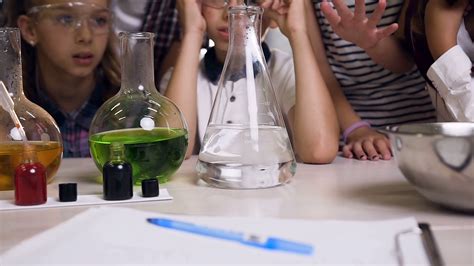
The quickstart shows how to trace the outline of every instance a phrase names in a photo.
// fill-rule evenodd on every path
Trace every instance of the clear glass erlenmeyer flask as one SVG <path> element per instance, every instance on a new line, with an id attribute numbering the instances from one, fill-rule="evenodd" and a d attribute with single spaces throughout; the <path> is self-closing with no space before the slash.
<path id="1" fill-rule="evenodd" d="M 120 37 L 122 56 L 122 79 L 120 91 L 101 106 L 95 115 L 91 123 L 89 135 L 91 154 L 98 168 L 102 171 L 104 164 L 108 162 L 111 157 L 110 150 L 112 145 L 124 145 L 124 160 L 132 165 L 133 177 L 134 184 L 139 185 L 143 179 L 156 178 L 162 183 L 166 182 L 169 178 L 180 166 L 184 159 L 188 143 L 188 136 L 187 127 L 183 115 L 174 103 L 159 94 L 155 86 L 153 60 L 153 42 L 154 34 L 145 32 L 137 33 L 131 33 L 121 32 Z"/>
<path id="2" fill-rule="evenodd" d="M 33 103 L 26 98 L 23 92 L 20 35 L 19 29 L 15 28 L 0 28 L 0 80 L 3 81 L 14 103 L 14 109 L 23 127 L 26 134 L 27 141 L 25 144 L 22 139 L 15 124 L 7 111 L 0 107 L 0 190 L 8 190 L 13 189 L 15 169 L 23 163 L 39 163 L 45 168 L 47 181 L 51 182 L 60 165 L 63 150 L 62 141 L 59 129 L 51 115 L 39 106 Z"/>
<path id="3" fill-rule="evenodd" d="M 290 141 L 268 72 L 261 47 L 260 38 L 261 19 L 263 11 L 259 6 L 235 6 L 229 8 L 229 20 L 230 42 L 223 70 L 218 85 L 218 89 L 206 131 L 196 167 L 199 177 L 212 186 L 224 188 L 262 188 L 275 186 L 288 182 L 294 174 L 296 169 L 296 164 Z M 235 94 L 239 97 L 241 101 L 235 101 Z"/>

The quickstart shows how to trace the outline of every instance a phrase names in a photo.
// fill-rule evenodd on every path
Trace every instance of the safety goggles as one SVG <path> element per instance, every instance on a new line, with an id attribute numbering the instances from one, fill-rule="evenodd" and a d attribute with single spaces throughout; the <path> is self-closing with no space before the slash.
<path id="1" fill-rule="evenodd" d="M 204 5 L 213 8 L 218 9 L 222 9 L 227 6 L 228 2 L 228 0 L 203 0 L 202 3 Z"/>
<path id="2" fill-rule="evenodd" d="M 60 30 L 71 32 L 76 30 L 84 26 L 88 26 L 95 35 L 106 34 L 110 32 L 112 23 L 112 15 L 108 9 L 92 4 L 80 2 L 65 2 L 67 3 L 50 4 L 35 6 L 30 9 L 27 13 L 29 16 L 33 17 L 39 21 L 42 20 L 47 20 Z"/>
<path id="3" fill-rule="evenodd" d="M 248 5 L 249 3 L 256 2 L 256 0 L 252 1 L 248 0 L 203 0 L 202 3 L 204 5 L 214 8 L 218 9 L 222 9 L 232 4 L 233 5 Z"/>
<path id="4" fill-rule="evenodd" d="M 234 5 L 248 5 L 246 6 L 253 5 L 258 5 L 258 0 L 203 0 L 202 3 L 202 4 L 213 8 L 220 9 L 221 9 L 227 6 Z"/>

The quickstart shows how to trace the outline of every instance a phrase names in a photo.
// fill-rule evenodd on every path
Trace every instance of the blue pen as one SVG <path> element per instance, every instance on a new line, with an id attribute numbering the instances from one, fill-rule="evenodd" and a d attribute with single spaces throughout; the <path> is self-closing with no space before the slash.
<path id="1" fill-rule="evenodd" d="M 182 231 L 194 234 L 232 241 L 247 245 L 264 249 L 289 252 L 304 255 L 313 255 L 313 249 L 312 245 L 282 239 L 274 237 L 263 238 L 256 235 L 248 235 L 243 233 L 228 231 L 220 229 L 216 229 L 189 223 L 163 218 L 148 218 L 147 221 L 152 224 L 166 228 Z"/>

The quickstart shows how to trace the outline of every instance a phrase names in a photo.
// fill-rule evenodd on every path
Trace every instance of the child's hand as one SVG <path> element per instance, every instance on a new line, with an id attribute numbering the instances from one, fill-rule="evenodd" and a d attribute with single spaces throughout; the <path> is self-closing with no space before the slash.
<path id="1" fill-rule="evenodd" d="M 206 30 L 206 23 L 204 18 L 201 12 L 201 0 L 177 0 L 177 11 L 178 9 L 180 23 L 183 29 L 184 34 L 195 32 L 201 34 L 203 34 Z"/>
<path id="2" fill-rule="evenodd" d="M 278 5 L 272 5 L 265 11 L 267 15 L 277 23 L 281 32 L 287 37 L 291 40 L 291 33 L 307 33 L 306 21 L 305 16 L 306 12 L 306 8 L 312 8 L 305 5 L 310 2 L 307 0 L 280 0 Z M 275 0 L 272 1 L 275 3 Z"/>
<path id="3" fill-rule="evenodd" d="M 258 4 L 263 8 L 267 10 L 267 9 L 276 12 L 281 15 L 286 14 L 288 10 L 287 4 L 284 2 L 289 2 L 286 0 L 257 0 Z"/>
<path id="4" fill-rule="evenodd" d="M 398 24 L 394 23 L 382 29 L 378 29 L 376 25 L 380 22 L 386 7 L 386 0 L 380 0 L 372 15 L 368 18 L 366 15 L 365 4 L 365 0 L 355 0 L 355 11 L 354 13 L 348 8 L 343 0 L 332 0 L 337 11 L 336 13 L 326 0 L 321 3 L 321 9 L 336 34 L 345 40 L 353 43 L 365 50 L 375 47 L 379 42 L 381 40 L 388 37 L 398 29 Z"/>
<path id="5" fill-rule="evenodd" d="M 371 128 L 365 127 L 361 127 L 351 133 L 348 137 L 346 145 L 343 148 L 343 156 L 347 158 L 355 158 L 361 160 L 371 160 L 375 161 L 381 159 L 385 160 L 389 160 L 392 156 L 390 146 L 390 142 L 385 135 L 379 133 Z"/>

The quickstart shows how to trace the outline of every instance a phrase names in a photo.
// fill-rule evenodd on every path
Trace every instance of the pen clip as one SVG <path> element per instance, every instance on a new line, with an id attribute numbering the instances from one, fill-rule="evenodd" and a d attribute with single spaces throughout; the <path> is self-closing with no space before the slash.
<path id="1" fill-rule="evenodd" d="M 401 241 L 400 239 L 403 235 L 416 234 L 420 236 L 422 241 L 424 251 L 428 259 L 431 266 L 443 266 L 445 265 L 443 261 L 438 248 L 435 240 L 431 232 L 430 227 L 428 223 L 418 223 L 417 227 L 405 230 L 400 232 L 395 235 L 395 244 L 397 260 L 399 265 L 401 266 L 405 265 L 405 263 L 401 246 Z"/>
<path id="2" fill-rule="evenodd" d="M 434 266 L 443 266 L 445 265 L 442 258 L 438 247 L 429 225 L 428 223 L 419 223 L 418 226 L 421 230 L 421 234 L 423 241 L 423 245 L 430 261 L 430 264 Z"/>

